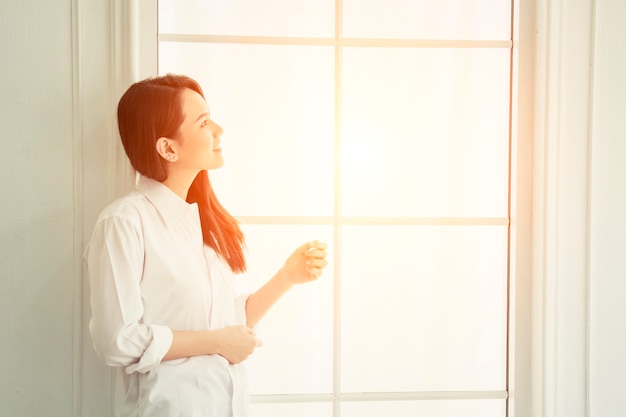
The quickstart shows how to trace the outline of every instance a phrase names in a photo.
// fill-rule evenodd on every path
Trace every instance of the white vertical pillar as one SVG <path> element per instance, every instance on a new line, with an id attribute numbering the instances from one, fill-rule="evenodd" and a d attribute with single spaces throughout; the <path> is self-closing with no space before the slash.
<path id="1" fill-rule="evenodd" d="M 107 1 L 87 0 L 74 0 L 74 83 L 76 87 L 77 115 L 79 119 L 81 176 L 75 180 L 80 181 L 81 197 L 81 215 L 75 218 L 75 227 L 83 233 L 79 250 L 83 249 L 89 239 L 98 214 L 109 203 L 133 187 L 134 174 L 121 146 L 116 121 L 116 110 L 119 97 L 131 84 L 139 79 L 156 74 L 157 23 L 156 14 L 156 0 L 111 0 Z M 88 330 L 88 324 L 90 316 L 88 279 L 84 272 L 77 277 L 75 296 L 75 304 L 81 307 L 75 309 L 75 343 L 74 362 L 79 368 L 75 371 L 74 396 L 74 412 L 76 416 L 111 417 L 113 413 L 112 372 L 96 357 Z"/>
<path id="2" fill-rule="evenodd" d="M 510 270 L 511 278 L 509 292 L 509 333 L 508 348 L 509 352 L 508 377 L 508 417 L 527 417 L 531 415 L 531 301 L 532 255 L 532 162 L 533 154 L 535 95 L 534 89 L 529 87 L 535 85 L 536 0 L 513 1 L 514 11 L 513 15 L 512 86 L 511 140 L 510 229 Z"/>
<path id="3" fill-rule="evenodd" d="M 626 3 L 622 0 L 595 0 L 594 69 L 592 147 L 591 226 L 590 277 L 589 417 L 595 417 L 624 415 L 624 396 L 626 392 L 626 292 L 626 32 Z"/>
<path id="4" fill-rule="evenodd" d="M 593 27 L 592 18 L 593 0 L 542 0 L 538 8 L 537 127 L 535 147 L 534 212 L 533 336 L 535 340 L 533 351 L 533 415 L 548 417 L 581 417 L 587 415 L 587 379 L 588 319 L 587 296 L 588 292 L 589 164 L 591 73 Z"/>

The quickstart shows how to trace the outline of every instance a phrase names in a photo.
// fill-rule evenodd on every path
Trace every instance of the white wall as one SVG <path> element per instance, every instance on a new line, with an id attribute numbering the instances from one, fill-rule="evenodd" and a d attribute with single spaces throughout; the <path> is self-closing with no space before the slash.
<path id="1" fill-rule="evenodd" d="M 0 168 L 3 187 L 0 203 L 0 417 L 26 417 L 111 416 L 110 371 L 95 356 L 87 330 L 89 289 L 82 273 L 82 252 L 98 213 L 126 184 L 119 172 L 128 172 L 128 164 L 121 159 L 114 121 L 115 106 L 120 91 L 128 85 L 128 75 L 123 69 L 127 41 L 122 22 L 127 14 L 126 6 L 135 3 L 124 0 L 89 0 L 39 1 L 3 0 L 0 4 L 0 23 L 2 68 L 1 87 L 0 137 L 4 154 Z"/>
<path id="2" fill-rule="evenodd" d="M 112 183 L 116 172 L 127 168 L 119 161 L 113 113 L 120 91 L 141 72 L 129 74 L 119 70 L 134 50 L 124 43 L 133 37 L 120 32 L 120 19 L 133 11 L 120 10 L 135 1 L 61 0 L 3 0 L 0 4 L 2 75 L 0 79 L 0 136 L 2 147 L 0 211 L 0 417 L 110 416 L 110 373 L 94 356 L 86 330 L 88 290 L 82 278 L 80 255 L 98 211 L 124 186 Z M 533 283 L 533 407 L 533 417 L 618 416 L 626 386 L 626 312 L 621 299 L 626 292 L 626 168 L 626 90 L 623 73 L 626 66 L 626 5 L 620 0 L 579 1 L 538 0 L 538 10 L 551 9 L 553 18 L 545 21 L 546 41 L 557 51 L 539 71 L 549 72 L 547 89 L 558 86 L 548 104 L 538 97 L 539 116 L 549 115 L 551 128 L 543 131 L 535 158 L 542 165 L 535 171 L 544 174 L 534 180 L 545 204 L 535 209 L 535 275 Z M 556 184 L 560 193 L 551 194 Z"/>
<path id="3" fill-rule="evenodd" d="M 0 59 L 2 68 L 0 78 L 0 135 L 1 151 L 0 175 L 2 186 L 0 203 L 0 416 L 53 416 L 64 417 L 73 414 L 73 392 L 74 282 L 78 279 L 75 252 L 74 203 L 75 183 L 75 145 L 73 107 L 72 17 L 70 0 L 46 1 L 3 0 L 0 4 Z"/>
<path id="4" fill-rule="evenodd" d="M 595 56 L 593 68 L 593 90 L 591 158 L 591 167 L 589 301 L 590 316 L 589 365 L 589 402 L 590 416 L 596 417 L 624 415 L 624 397 L 626 393 L 626 165 L 626 2 L 619 0 L 596 0 L 595 11 Z"/>
<path id="5" fill-rule="evenodd" d="M 113 2 L 107 1 L 90 0 L 77 2 L 80 6 L 77 11 L 77 36 L 81 44 L 76 55 L 77 65 L 79 69 L 79 95 L 82 177 L 76 180 L 81 181 L 82 217 L 79 223 L 81 230 L 81 245 L 88 241 L 99 211 L 113 198 L 113 169 L 112 156 L 115 149 L 113 145 L 115 138 L 115 95 L 112 69 L 114 64 L 112 42 L 113 37 L 112 28 Z M 89 289 L 87 277 L 80 275 L 81 293 L 76 301 L 80 304 L 80 341 L 77 351 L 77 358 L 81 360 L 80 373 L 77 378 L 81 389 L 76 393 L 80 398 L 75 417 L 112 417 L 111 385 L 110 372 L 97 357 L 93 349 L 88 330 L 89 311 Z"/>

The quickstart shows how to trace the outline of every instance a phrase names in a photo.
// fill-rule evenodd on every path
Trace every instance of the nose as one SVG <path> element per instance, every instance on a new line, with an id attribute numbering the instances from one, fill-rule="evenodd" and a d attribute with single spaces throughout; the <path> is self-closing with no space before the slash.
<path id="1" fill-rule="evenodd" d="M 218 124 L 214 122 L 213 121 L 214 129 L 214 137 L 219 137 L 223 134 L 223 130 L 221 126 Z"/>

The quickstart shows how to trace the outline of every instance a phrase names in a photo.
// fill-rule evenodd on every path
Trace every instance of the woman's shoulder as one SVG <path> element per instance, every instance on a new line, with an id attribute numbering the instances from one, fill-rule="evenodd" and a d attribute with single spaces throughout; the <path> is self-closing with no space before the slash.
<path id="1" fill-rule="evenodd" d="M 101 212 L 98 219 L 98 223 L 107 220 L 114 220 L 116 219 L 134 222 L 141 222 L 142 213 L 145 212 L 146 208 L 149 203 L 144 195 L 135 190 L 122 197 L 119 198 L 108 204 Z"/>
<path id="2" fill-rule="evenodd" d="M 137 191 L 133 191 L 126 195 L 113 201 L 102 210 L 94 226 L 90 240 L 85 249 L 84 256 L 87 257 L 92 247 L 100 248 L 106 241 L 111 241 L 127 238 L 132 238 L 136 236 L 141 240 L 142 232 L 143 228 L 142 211 L 145 211 L 145 197 Z"/>

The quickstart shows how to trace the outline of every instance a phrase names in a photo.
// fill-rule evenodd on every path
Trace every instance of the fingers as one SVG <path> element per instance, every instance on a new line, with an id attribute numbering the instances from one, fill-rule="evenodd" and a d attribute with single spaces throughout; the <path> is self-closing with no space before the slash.
<path id="1" fill-rule="evenodd" d="M 310 257 L 306 260 L 305 264 L 305 268 L 309 275 L 309 280 L 315 280 L 319 278 L 322 274 L 322 270 L 328 265 L 328 261 L 322 258 L 325 256 L 325 252 L 321 254 L 319 258 Z"/>
<path id="2" fill-rule="evenodd" d="M 253 329 L 244 325 L 235 325 L 222 328 L 224 342 L 218 353 L 219 354 L 224 357 L 231 363 L 235 364 L 243 361 L 253 354 L 254 350 L 263 344 L 261 340 L 257 338 Z"/>
<path id="3" fill-rule="evenodd" d="M 304 245 L 305 248 L 308 244 L 308 248 L 304 251 L 303 255 L 307 257 L 309 260 L 317 258 L 318 259 L 324 259 L 327 254 L 326 250 L 327 246 L 325 243 L 319 242 L 315 240 Z"/>
<path id="4" fill-rule="evenodd" d="M 308 249 L 303 253 L 306 258 L 305 265 L 306 272 L 307 271 L 309 280 L 317 280 L 322 274 L 322 269 L 327 266 L 328 263 L 325 258 L 327 254 L 326 249 L 327 245 L 324 243 L 316 241 L 306 243 L 308 244 Z"/>
<path id="5" fill-rule="evenodd" d="M 328 253 L 324 250 L 314 249 L 313 248 L 307 251 L 306 251 L 304 255 L 309 259 L 313 258 L 322 259 L 326 257 Z"/>
<path id="6" fill-rule="evenodd" d="M 306 243 L 300 247 L 298 251 L 306 255 L 307 254 L 314 251 L 320 251 L 325 252 L 327 246 L 325 243 L 315 240 Z"/>
<path id="7" fill-rule="evenodd" d="M 255 333 L 254 329 L 246 326 L 242 326 L 247 334 L 253 337 L 255 347 L 261 347 L 263 344 L 262 340 L 256 337 L 256 333 Z"/>
<path id="8" fill-rule="evenodd" d="M 315 280 L 319 278 L 322 274 L 323 268 L 327 266 L 328 262 L 322 258 L 308 258 L 305 264 L 306 266 L 306 271 L 308 272 L 309 280 Z"/>
<path id="9" fill-rule="evenodd" d="M 254 329 L 253 329 L 249 327 L 245 326 L 246 332 L 250 335 L 254 336 L 255 347 L 259 347 L 263 346 L 263 343 L 261 339 L 257 338 Z"/>
<path id="10" fill-rule="evenodd" d="M 328 261 L 322 258 L 309 258 L 305 263 L 307 267 L 308 270 L 311 271 L 311 269 L 320 269 L 320 270 L 328 265 Z"/>

